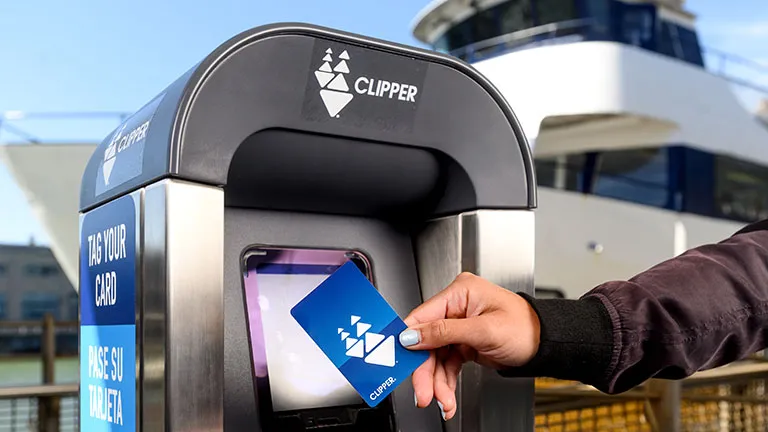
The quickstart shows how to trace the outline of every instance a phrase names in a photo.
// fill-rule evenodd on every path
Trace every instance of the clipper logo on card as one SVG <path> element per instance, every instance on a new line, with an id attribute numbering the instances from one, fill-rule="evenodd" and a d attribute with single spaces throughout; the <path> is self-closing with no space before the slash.
<path id="1" fill-rule="evenodd" d="M 401 346 L 396 337 L 407 327 L 386 301 L 353 263 L 349 262 L 341 267 L 290 310 L 293 317 L 363 398 L 369 406 L 376 406 L 390 393 L 410 376 L 414 370 L 428 358 L 428 352 L 410 351 Z"/>
<path id="2" fill-rule="evenodd" d="M 372 325 L 360 321 L 360 316 L 352 315 L 350 318 L 351 325 L 356 326 L 356 332 L 357 338 L 351 337 L 349 332 L 345 332 L 343 328 L 338 328 L 337 331 L 341 336 L 341 340 L 346 342 L 346 356 L 350 357 L 361 358 L 367 363 L 383 366 L 393 367 L 395 364 L 395 341 L 394 336 L 390 336 L 385 339 L 385 335 L 368 331 Z"/>

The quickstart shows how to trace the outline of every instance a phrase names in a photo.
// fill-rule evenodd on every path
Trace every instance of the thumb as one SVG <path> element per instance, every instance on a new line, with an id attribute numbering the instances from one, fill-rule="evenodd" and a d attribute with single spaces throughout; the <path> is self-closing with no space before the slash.
<path id="1" fill-rule="evenodd" d="M 424 350 L 434 349 L 453 344 L 462 344 L 473 346 L 483 335 L 481 327 L 482 323 L 478 317 L 458 319 L 441 319 L 422 324 L 416 325 L 407 329 L 400 333 L 399 338 L 401 345 L 409 349 Z"/>

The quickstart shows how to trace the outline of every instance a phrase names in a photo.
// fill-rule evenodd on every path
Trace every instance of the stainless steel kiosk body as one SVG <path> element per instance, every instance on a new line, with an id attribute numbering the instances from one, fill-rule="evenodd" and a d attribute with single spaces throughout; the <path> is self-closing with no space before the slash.
<path id="1" fill-rule="evenodd" d="M 111 133 L 96 150 L 84 173 L 81 195 L 81 427 L 85 430 L 106 422 L 113 430 L 174 431 L 344 430 L 455 431 L 533 431 L 533 381 L 528 379 L 504 379 L 493 371 L 467 364 L 459 380 L 457 418 L 444 424 L 434 403 L 426 409 L 415 409 L 411 382 L 404 383 L 375 409 L 323 399 L 323 384 L 312 381 L 318 392 L 309 395 L 303 380 L 291 391 L 291 374 L 278 376 L 278 372 L 303 359 L 300 353 L 270 349 L 269 337 L 294 337 L 255 323 L 250 307 L 265 315 L 275 300 L 259 295 L 255 307 L 247 297 L 245 262 L 253 248 L 354 251 L 361 258 L 371 280 L 401 317 L 451 282 L 462 271 L 471 271 L 509 289 L 533 294 L 535 181 L 531 156 L 524 136 L 511 108 L 494 87 L 470 66 L 448 56 L 308 25 L 288 24 L 254 28 L 224 43 Z M 291 405 L 290 397 L 300 394 L 315 401 L 311 406 Z M 315 375 L 322 375 L 329 365 L 316 361 Z M 259 330 L 267 335 L 263 340 L 254 336 Z"/>

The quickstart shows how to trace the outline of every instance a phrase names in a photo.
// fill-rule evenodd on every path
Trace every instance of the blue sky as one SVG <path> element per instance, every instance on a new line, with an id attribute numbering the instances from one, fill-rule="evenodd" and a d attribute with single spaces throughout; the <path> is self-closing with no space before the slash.
<path id="1" fill-rule="evenodd" d="M 18 110 L 31 112 L 52 111 L 106 111 L 131 112 L 142 105 L 223 41 L 243 30 L 266 23 L 285 21 L 307 22 L 413 45 L 419 45 L 410 34 L 411 20 L 428 1 L 422 0 L 389 0 L 385 2 L 342 0 L 331 1 L 303 0 L 260 1 L 254 0 L 193 0 L 179 1 L 135 0 L 128 2 L 93 0 L 48 1 L 0 1 L 0 53 L 3 65 L 0 69 L 0 112 Z M 764 0 L 687 0 L 687 8 L 699 16 L 699 28 L 703 44 L 768 64 L 768 3 Z M 0 243 L 26 243 L 32 235 L 41 243 L 48 242 L 21 193 L 12 182 L 6 168 L 0 164 Z M 91 139 L 103 137 L 115 126 L 114 122 L 89 122 L 59 121 L 37 129 L 33 123 L 20 122 L 15 125 L 36 131 L 45 139 L 60 140 Z M 12 138 L 5 133 L 0 140 Z"/>

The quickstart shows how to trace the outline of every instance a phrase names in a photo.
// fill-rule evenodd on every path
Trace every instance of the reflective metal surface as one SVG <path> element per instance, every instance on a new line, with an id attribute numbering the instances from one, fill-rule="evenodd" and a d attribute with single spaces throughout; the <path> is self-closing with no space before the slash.
<path id="1" fill-rule="evenodd" d="M 143 197 L 144 193 L 140 190 L 130 194 L 134 202 L 136 223 L 135 242 L 135 291 L 135 320 L 136 326 L 135 330 L 136 344 L 135 350 L 136 380 L 136 395 L 135 399 L 136 407 L 136 425 L 140 425 L 143 416 L 142 411 L 142 380 L 143 371 L 142 352 L 143 346 L 142 342 L 143 332 L 142 312 L 143 292 L 143 282 L 141 277 L 142 271 L 143 255 L 143 237 L 141 231 L 143 216 Z"/>
<path id="2" fill-rule="evenodd" d="M 166 291 L 167 287 L 166 266 L 166 200 L 165 185 L 161 183 L 147 187 L 145 191 L 142 233 L 144 240 L 144 259 L 142 263 L 142 282 L 145 287 L 142 308 L 143 319 L 142 348 L 143 355 L 142 368 L 142 415 L 141 429 L 145 431 L 165 431 L 165 408 L 166 404 L 165 363 L 167 329 L 166 328 Z"/>
<path id="3" fill-rule="evenodd" d="M 423 300 L 430 298 L 447 286 L 462 271 L 472 272 L 511 291 L 533 294 L 535 222 L 533 212 L 525 210 L 516 211 L 482 210 L 439 219 L 430 222 L 416 239 L 416 253 Z M 500 377 L 496 372 L 474 364 L 466 364 L 462 370 L 457 386 L 457 402 L 459 407 L 455 418 L 445 424 L 446 431 L 532 431 L 534 426 L 533 405 L 533 379 L 508 379 Z"/>
<path id="4" fill-rule="evenodd" d="M 226 314 L 225 357 L 225 403 L 227 431 L 260 431 L 259 416 L 268 414 L 257 411 L 259 394 L 254 391 L 250 348 L 247 332 L 242 283 L 241 254 L 247 248 L 255 244 L 268 246 L 357 250 L 370 258 L 375 286 L 400 316 L 405 316 L 422 301 L 418 288 L 418 274 L 413 255 L 413 244 L 411 236 L 380 220 L 345 216 L 244 209 L 226 207 L 225 212 L 225 252 L 224 266 Z M 440 415 L 435 403 L 425 409 L 417 409 L 414 404 L 412 384 L 409 379 L 391 393 L 396 425 L 391 429 L 406 432 L 442 432 Z"/>
<path id="5" fill-rule="evenodd" d="M 142 431 L 223 430 L 223 353 L 224 349 L 223 278 L 224 256 L 223 243 L 224 221 L 224 195 L 221 189 L 166 179 L 146 188 L 145 197 L 144 322 L 144 411 Z"/>

